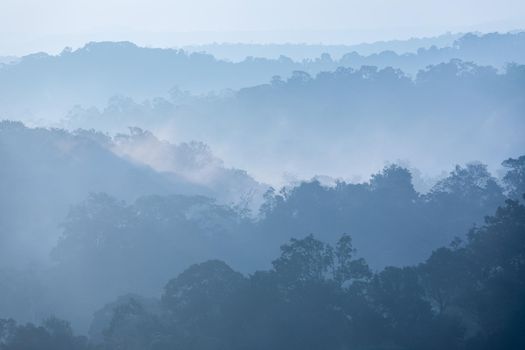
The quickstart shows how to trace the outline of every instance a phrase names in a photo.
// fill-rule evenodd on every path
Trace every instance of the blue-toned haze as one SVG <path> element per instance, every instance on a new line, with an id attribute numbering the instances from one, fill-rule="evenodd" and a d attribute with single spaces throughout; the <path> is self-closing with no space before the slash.
<path id="1" fill-rule="evenodd" d="M 466 350 L 525 350 L 525 2 L 521 0 L 392 1 L 232 0 L 0 0 L 0 350 L 248 350 L 364 350 Z"/>
<path id="2" fill-rule="evenodd" d="M 508 31 L 525 27 L 525 2 L 518 0 L 459 0 L 455 2 L 406 0 L 389 1 L 381 0 L 360 1 L 352 0 L 250 0 L 183 0 L 78 0 L 74 1 L 64 0 L 1 0 L 0 8 L 0 55 L 21 55 L 36 51 L 59 52 L 66 46 L 78 47 L 89 41 L 116 41 L 127 40 L 143 45 L 159 47 L 169 47 L 217 42 L 256 42 L 270 43 L 299 42 L 333 44 L 345 44 L 438 35 L 448 31 L 456 32 L 479 31 Z"/>

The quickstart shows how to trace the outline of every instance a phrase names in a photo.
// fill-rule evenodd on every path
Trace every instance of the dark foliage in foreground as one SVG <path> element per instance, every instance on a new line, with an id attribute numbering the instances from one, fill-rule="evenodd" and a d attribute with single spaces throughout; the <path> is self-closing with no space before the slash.
<path id="1" fill-rule="evenodd" d="M 218 260 L 193 266 L 167 284 L 161 302 L 161 311 L 156 314 L 147 313 L 138 303 L 132 301 L 118 308 L 106 334 L 108 348 L 146 348 L 153 345 L 168 348 L 178 344 L 184 348 L 211 349 L 369 348 L 443 349 L 468 348 L 520 348 L 525 345 L 525 338 L 520 330 L 524 323 L 525 299 L 525 206 L 509 200 L 483 227 L 472 229 L 465 244 L 457 242 L 451 247 L 438 249 L 426 262 L 415 267 L 398 268 L 390 267 L 375 275 L 370 272 L 364 260 L 355 258 L 350 236 L 343 235 L 334 248 L 309 236 L 283 246 L 281 256 L 273 262 L 273 270 L 255 273 L 246 279 Z"/>
<path id="2" fill-rule="evenodd" d="M 112 316 L 104 321 L 96 317 L 93 329 L 99 329 L 101 343 L 90 346 L 102 349 L 347 349 L 524 349 L 525 335 L 522 331 L 525 324 L 525 206 L 509 199 L 492 217 L 488 217 L 484 226 L 472 228 L 465 242 L 456 241 L 449 247 L 437 249 L 425 263 L 405 268 L 389 267 L 377 273 L 372 273 L 363 259 L 356 259 L 350 236 L 344 234 L 334 246 L 318 241 L 312 235 L 302 239 L 294 239 L 281 247 L 281 256 L 272 262 L 272 269 L 255 273 L 247 277 L 235 271 L 223 262 L 212 260 L 192 266 L 166 285 L 161 300 L 154 305 L 138 297 L 127 297 L 107 308 Z M 85 339 L 73 336 L 67 324 L 51 319 L 39 327 L 31 325 L 17 326 L 11 321 L 1 321 L 0 326 L 0 349 L 84 349 L 88 347 Z"/>
<path id="3" fill-rule="evenodd" d="M 32 324 L 21 325 L 17 325 L 14 320 L 0 320 L 0 349 L 5 350 L 86 350 L 90 348 L 87 338 L 73 335 L 73 331 L 67 322 L 54 318 L 50 318 L 42 323 L 39 327 Z"/>
<path id="4" fill-rule="evenodd" d="M 509 201 L 492 217 L 488 217 L 484 226 L 471 230 L 465 243 L 455 242 L 450 247 L 437 249 L 426 262 L 416 266 L 400 268 L 389 267 L 373 275 L 364 260 L 355 258 L 351 238 L 344 234 L 334 247 L 316 240 L 312 235 L 300 240 L 292 240 L 281 248 L 281 256 L 273 262 L 273 269 L 244 277 L 219 261 L 211 261 L 191 267 L 166 285 L 158 313 L 149 313 L 136 301 L 131 300 L 115 309 L 114 316 L 106 332 L 106 348 L 142 349 L 147 348 L 164 349 L 181 347 L 187 349 L 468 349 L 522 349 L 525 345 L 525 336 L 522 330 L 525 322 L 525 207 L 514 201 Z"/>

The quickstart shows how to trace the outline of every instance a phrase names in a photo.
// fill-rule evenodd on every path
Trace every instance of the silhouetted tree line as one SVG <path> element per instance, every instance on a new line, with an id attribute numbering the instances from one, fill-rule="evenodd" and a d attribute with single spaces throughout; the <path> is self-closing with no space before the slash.
<path id="1" fill-rule="evenodd" d="M 380 118 L 385 121 L 407 122 L 400 118 L 433 120 L 437 118 L 448 118 L 452 121 L 455 115 L 462 115 L 468 119 L 483 116 L 504 101 L 513 108 L 507 114 L 520 113 L 516 106 L 522 106 L 523 100 L 520 96 L 525 78 L 525 66 L 518 64 L 509 64 L 501 71 L 491 66 L 483 66 L 472 62 L 454 59 L 422 68 L 413 77 L 391 66 L 381 68 L 373 65 L 365 65 L 355 68 L 343 66 L 313 74 L 303 71 L 294 71 L 286 80 L 275 75 L 271 83 L 240 89 L 232 103 L 234 107 L 252 117 L 251 122 L 256 122 L 258 113 L 268 113 L 269 117 L 278 118 L 283 114 L 295 117 L 306 123 L 316 121 L 302 118 L 321 114 L 332 116 L 331 121 L 341 123 L 340 118 L 352 125 L 363 118 Z"/>
<path id="2" fill-rule="evenodd" d="M 304 71 L 295 71 L 288 78 L 276 76 L 268 83 L 217 95 L 193 96 L 174 89 L 170 97 L 145 100 L 120 97 L 112 98 L 106 106 L 94 108 L 77 106 L 71 110 L 64 122 L 68 128 L 97 128 L 119 132 L 126 125 L 134 125 L 149 129 L 167 128 L 177 134 L 190 139 L 204 139 L 211 144 L 227 146 L 234 158 L 241 159 L 252 169 L 263 169 L 274 176 L 282 175 L 274 164 L 290 164 L 292 174 L 294 167 L 305 169 L 317 167 L 328 173 L 341 174 L 340 160 L 344 159 L 360 168 L 369 167 L 374 157 L 363 157 L 361 150 L 365 149 L 372 154 L 381 154 L 388 159 L 397 159 L 400 155 L 413 154 L 413 162 L 427 162 L 426 154 L 432 154 L 436 161 L 453 158 L 455 163 L 476 158 L 481 144 L 484 149 L 484 158 L 493 162 L 505 155 L 521 152 L 525 145 L 520 130 L 524 129 L 522 113 L 525 105 L 525 65 L 509 64 L 503 70 L 458 60 L 452 60 L 422 69 L 414 77 L 391 67 L 360 66 L 356 68 L 342 67 L 312 75 Z M 253 160 L 252 154 L 258 154 L 257 161 Z"/>
<path id="3" fill-rule="evenodd" d="M 313 73 L 298 68 L 285 75 L 276 73 L 262 82 L 234 91 L 197 96 L 176 88 L 170 90 L 169 97 L 162 97 L 165 93 L 152 96 L 148 99 L 134 98 L 130 95 L 116 96 L 104 100 L 105 106 L 94 107 L 87 103 L 70 109 L 65 123 L 70 127 L 90 128 L 94 126 L 107 130 L 121 130 L 122 126 L 135 125 L 145 128 L 152 128 L 164 125 L 169 121 L 176 121 L 179 128 L 191 133 L 196 126 L 188 121 L 201 120 L 205 125 L 198 125 L 212 135 L 215 128 L 227 133 L 221 126 L 228 120 L 229 129 L 250 131 L 249 136 L 257 135 L 276 122 L 286 120 L 295 128 L 301 128 L 305 125 L 314 125 L 318 128 L 330 129 L 336 136 L 342 127 L 346 133 L 360 123 L 371 124 L 369 120 L 380 120 L 385 123 L 404 125 L 414 120 L 439 121 L 446 120 L 459 126 L 467 123 L 478 126 L 483 119 L 496 111 L 506 118 L 513 118 L 520 112 L 523 105 L 522 87 L 525 80 L 525 65 L 516 63 L 509 63 L 499 70 L 492 66 L 485 66 L 469 61 L 451 59 L 423 67 L 416 74 L 410 75 L 394 66 L 366 65 L 350 66 L 343 65 Z M 323 115 L 331 115 L 330 123 L 323 123 Z"/>
<path id="4" fill-rule="evenodd" d="M 54 318 L 49 318 L 43 322 L 38 326 L 31 323 L 23 325 L 18 325 L 13 319 L 0 319 L 0 349 L 5 350 L 85 350 L 92 349 L 86 337 L 79 336 L 75 336 L 69 324 L 65 321 Z"/>
<path id="5" fill-rule="evenodd" d="M 492 212 L 508 198 L 519 200 L 521 193 L 525 193 L 525 188 L 522 183 L 525 172 L 525 156 L 517 159 L 509 159 L 502 164 L 509 170 L 501 181 L 492 176 L 484 164 L 474 163 L 456 167 L 447 177 L 440 180 L 426 193 L 419 193 L 414 189 L 411 171 L 397 165 L 386 166 L 383 171 L 372 176 L 369 182 L 357 184 L 338 182 L 333 186 L 323 186 L 317 181 L 305 182 L 295 187 L 277 192 L 272 190 L 267 193 L 266 200 L 261 209 L 263 218 L 256 223 L 257 229 L 266 242 L 285 237 L 302 237 L 309 233 L 315 233 L 325 241 L 334 243 L 339 232 L 349 232 L 362 253 L 375 269 L 389 265 L 401 266 L 417 263 L 425 259 L 433 249 L 447 244 L 457 236 L 462 236 L 474 223 L 481 223 L 485 215 Z"/>
<path id="6" fill-rule="evenodd" d="M 279 253 L 279 247 L 290 238 L 305 239 L 312 233 L 328 244 L 336 246 L 342 232 L 348 233 L 359 250 L 358 258 L 365 258 L 374 272 L 388 266 L 405 266 L 417 264 L 424 260 L 437 248 L 448 244 L 457 237 L 462 238 L 472 225 L 482 224 L 484 216 L 494 211 L 508 199 L 520 200 L 518 193 L 524 193 L 525 156 L 504 161 L 507 171 L 501 180 L 494 178 L 483 164 L 475 163 L 457 167 L 424 195 L 413 188 L 411 172 L 397 165 L 389 166 L 366 182 L 357 184 L 338 182 L 333 186 L 323 186 L 318 181 L 306 182 L 292 188 L 268 192 L 258 220 L 248 216 L 243 212 L 205 197 L 173 195 L 169 196 L 145 196 L 129 204 L 102 193 L 92 195 L 85 201 L 73 207 L 63 224 L 61 237 L 51 253 L 54 264 L 50 267 L 30 274 L 1 271 L 4 289 L 0 288 L 2 309 L 13 315 L 20 314 L 26 319 L 54 313 L 71 320 L 77 328 L 87 328 L 91 314 L 104 303 L 126 293 L 133 293 L 148 296 L 156 295 L 166 280 L 186 267 L 207 259 L 220 259 L 244 273 L 265 269 L 269 261 Z"/>
<path id="7" fill-rule="evenodd" d="M 277 191 L 270 188 L 258 213 L 248 212 L 266 188 L 240 169 L 228 169 L 203 143 L 169 144 L 138 128 L 114 137 L 93 131 L 29 128 L 18 122 L 0 122 L 0 350 L 235 349 L 525 349 L 525 156 L 504 160 L 505 174 L 497 179 L 480 162 L 459 166 L 424 193 L 416 190 L 410 170 L 392 164 L 362 183 L 308 181 Z M 181 50 L 140 48 L 131 43 L 91 43 L 75 51 L 68 49 L 58 55 L 34 54 L 0 66 L 0 111 L 10 115 L 59 115 L 80 102 L 91 108 L 75 107 L 63 122 L 69 126 L 98 126 L 114 131 L 126 124 L 161 127 L 176 125 L 178 135 L 205 140 L 257 156 L 257 164 L 270 154 L 274 164 L 299 154 L 331 173 L 325 158 L 332 143 L 348 163 L 360 158 L 363 148 L 372 154 L 392 146 L 440 157 L 452 151 L 467 155 L 483 153 L 486 160 L 521 151 L 525 78 L 524 33 L 464 36 L 448 48 L 430 48 L 403 55 L 387 52 L 365 56 L 352 52 L 337 60 L 324 53 L 319 59 L 297 62 L 283 56 L 276 60 L 251 57 L 237 63 L 219 60 L 205 53 L 189 54 Z M 193 93 L 224 88 L 241 89 L 197 96 Z M 93 318 L 88 337 L 74 335 L 74 330 L 86 329 Z M 55 226 L 73 202 L 71 209 L 59 229 Z M 104 110 L 97 108 L 116 93 Z M 475 150 L 463 152 L 469 142 Z M 261 139 L 270 148 L 264 153 Z"/>
<path id="8" fill-rule="evenodd" d="M 386 349 L 522 349 L 525 345 L 525 215 L 525 206 L 518 201 L 509 200 L 480 226 L 472 228 L 464 241 L 456 240 L 450 246 L 436 249 L 424 263 L 406 267 L 387 267 L 379 272 L 372 272 L 364 259 L 356 257 L 351 237 L 345 234 L 333 246 L 318 240 L 311 235 L 301 239 L 293 239 L 281 247 L 281 255 L 272 262 L 272 268 L 245 276 L 235 271 L 222 261 L 212 260 L 192 266 L 166 284 L 161 299 L 155 307 L 142 302 L 141 298 L 130 297 L 110 307 L 110 319 L 95 318 L 96 329 L 103 329 L 98 335 L 100 343 L 87 345 L 86 339 L 74 336 L 66 323 L 52 319 L 39 327 L 30 324 L 18 326 L 11 320 L 0 321 L 0 349 L 131 349 Z"/>

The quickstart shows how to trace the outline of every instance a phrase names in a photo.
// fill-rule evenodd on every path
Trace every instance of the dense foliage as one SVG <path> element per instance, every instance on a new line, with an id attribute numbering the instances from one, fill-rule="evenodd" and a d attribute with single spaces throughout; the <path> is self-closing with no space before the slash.
<path id="1" fill-rule="evenodd" d="M 129 204 L 104 193 L 93 193 L 84 201 L 70 208 L 69 215 L 62 221 L 60 237 L 51 250 L 52 265 L 45 268 L 5 268 L 1 270 L 0 306 L 4 315 L 23 320 L 39 319 L 44 315 L 55 314 L 72 321 L 76 329 L 87 329 L 92 313 L 107 301 L 127 293 L 155 296 L 166 280 L 190 265 L 209 259 L 219 259 L 243 273 L 269 268 L 268 262 L 279 253 L 279 247 L 290 238 L 302 239 L 312 234 L 328 244 L 335 245 L 342 233 L 350 234 L 359 251 L 358 258 L 365 258 L 374 272 L 388 266 L 414 265 L 426 259 L 434 249 L 446 245 L 457 237 L 463 237 L 473 224 L 481 224 L 484 216 L 491 213 L 508 198 L 518 199 L 517 194 L 523 189 L 524 157 L 506 160 L 507 173 L 501 181 L 491 175 L 483 164 L 474 163 L 456 167 L 449 175 L 436 183 L 428 193 L 419 193 L 414 189 L 411 171 L 397 165 L 390 165 L 371 177 L 370 182 L 356 183 L 338 182 L 331 186 L 323 185 L 316 180 L 278 191 L 272 189 L 267 192 L 259 214 L 248 214 L 245 209 L 222 204 L 204 196 L 158 195 L 142 196 Z M 38 233 L 45 234 L 45 227 L 38 222 L 32 212 L 46 213 L 53 209 L 51 204 L 35 202 L 23 210 L 13 206 L 7 197 L 0 200 L 4 208 L 0 238 L 4 241 L 2 258 L 9 260 L 9 253 L 30 254 L 32 250 L 15 249 L 14 242 L 22 236 L 24 226 L 40 225 Z M 69 136 L 52 140 L 46 147 L 52 147 L 65 139 L 73 145 L 113 157 L 109 152 L 90 139 Z M 63 193 L 69 195 L 64 177 L 52 180 L 42 191 L 52 191 L 61 186 Z M 118 189 L 118 182 L 108 177 L 101 184 L 110 190 Z M 22 195 L 29 195 L 24 188 L 6 187 L 4 192 Z M 78 176 L 72 177 L 74 189 L 78 181 L 93 181 Z M 17 163 L 9 163 L 15 165 L 6 171 L 16 175 Z M 133 169 L 129 163 L 114 163 L 116 168 L 123 166 Z M 80 159 L 68 154 L 65 159 L 75 162 Z M 57 193 L 47 195 L 58 200 Z M 53 136 L 47 130 L 42 135 Z M 63 166 L 63 158 L 56 165 Z M 53 204 L 67 205 L 58 201 Z"/>
<path id="2" fill-rule="evenodd" d="M 335 59 L 325 53 L 315 59 L 247 58 L 235 62 L 218 59 L 209 54 L 139 47 L 129 42 L 92 43 L 54 55 L 41 53 L 13 59 L 0 57 L 0 114 L 18 121 L 0 121 L 0 350 L 182 350 L 307 349 L 360 350 L 399 349 L 516 350 L 525 348 L 525 170 L 525 118 L 525 33 L 448 34 L 452 47 L 425 47 L 411 53 L 380 52 L 366 55 L 350 52 Z M 282 49 L 306 47 L 283 44 Z"/>
<path id="3" fill-rule="evenodd" d="M 342 235 L 334 246 L 320 241 L 310 235 L 302 239 L 294 239 L 281 247 L 281 255 L 273 261 L 271 269 L 245 276 L 235 271 L 222 261 L 212 260 L 191 266 L 177 277 L 168 282 L 159 302 L 146 301 L 139 297 L 129 296 L 109 306 L 110 318 L 96 317 L 93 326 L 92 339 L 99 339 L 90 347 L 104 349 L 269 349 L 523 349 L 525 337 L 521 327 L 525 321 L 525 206 L 509 199 L 483 226 L 473 228 L 464 242 L 456 241 L 451 246 L 437 249 L 423 264 L 407 267 L 388 267 L 374 274 L 363 259 L 356 258 L 350 235 Z M 22 349 L 87 349 L 86 340 L 72 335 L 68 325 L 53 319 L 38 327 L 30 324 L 17 326 L 13 321 L 5 320 L 0 323 L 0 346 L 1 350 Z"/>
<path id="4" fill-rule="evenodd" d="M 437 249 L 424 263 L 409 267 L 388 267 L 377 273 L 371 273 L 363 259 L 356 259 L 350 236 L 344 234 L 333 247 L 310 236 L 299 240 L 294 239 L 281 247 L 281 256 L 272 262 L 273 268 L 244 277 L 219 261 L 211 261 L 191 267 L 165 286 L 158 313 L 148 313 L 135 299 L 118 307 L 106 333 L 105 343 L 108 348 L 170 348 L 178 346 L 193 349 L 408 349 L 519 349 L 525 347 L 525 336 L 522 331 L 525 312 L 525 207 L 516 201 L 507 201 L 484 225 L 471 230 L 465 242 L 455 242 L 451 247 Z"/>

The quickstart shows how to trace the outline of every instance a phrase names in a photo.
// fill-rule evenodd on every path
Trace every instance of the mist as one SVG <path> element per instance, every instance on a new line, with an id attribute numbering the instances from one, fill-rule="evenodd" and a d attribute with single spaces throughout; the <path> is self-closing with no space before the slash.
<path id="1" fill-rule="evenodd" d="M 521 2 L 458 1 L 453 11 L 439 2 L 368 3 L 329 1 L 322 6 L 314 1 L 227 2 L 109 1 L 72 4 L 59 0 L 46 3 L 5 1 L 0 6 L 0 350 L 289 349 L 521 349 L 525 347 L 525 137 L 525 33 Z"/>

